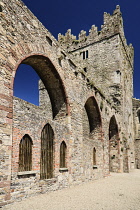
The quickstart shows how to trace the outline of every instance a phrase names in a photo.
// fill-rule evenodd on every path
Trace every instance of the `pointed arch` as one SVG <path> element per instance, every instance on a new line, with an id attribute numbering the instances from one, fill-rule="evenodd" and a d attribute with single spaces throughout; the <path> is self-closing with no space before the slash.
<path id="1" fill-rule="evenodd" d="M 62 141 L 60 147 L 60 168 L 66 168 L 66 155 L 67 147 L 65 141 Z"/>
<path id="2" fill-rule="evenodd" d="M 24 59 L 19 65 L 21 64 L 25 64 L 31 66 L 36 72 L 39 76 L 43 83 L 49 95 L 52 107 L 52 113 L 54 119 L 61 111 L 61 116 L 64 115 L 65 117 L 67 113 L 68 115 L 68 108 L 67 97 L 64 85 L 62 80 L 58 72 L 53 64 L 49 58 L 42 55 L 30 55 L 30 56 Z"/>
<path id="3" fill-rule="evenodd" d="M 101 127 L 101 117 L 98 105 L 94 97 L 93 96 L 89 98 L 88 99 L 85 104 L 85 108 L 88 118 L 89 123 L 90 131 L 91 132 L 100 127 Z"/>
<path id="4" fill-rule="evenodd" d="M 32 169 L 32 147 L 33 143 L 32 140 L 28 134 L 25 134 L 21 140 L 19 146 L 19 171 L 31 171 Z"/>
<path id="5" fill-rule="evenodd" d="M 110 120 L 109 127 L 109 168 L 110 172 L 118 172 L 119 170 L 119 139 L 118 126 L 115 116 L 113 115 Z"/>
<path id="6" fill-rule="evenodd" d="M 54 132 L 50 124 L 46 124 L 43 129 L 41 133 L 41 152 L 40 175 L 40 179 L 48 179 L 53 178 L 54 162 Z"/>
<path id="7" fill-rule="evenodd" d="M 118 127 L 115 116 L 113 115 L 110 120 L 109 127 L 109 139 L 110 139 L 114 136 L 118 136 Z"/>
<path id="8" fill-rule="evenodd" d="M 90 96 L 86 101 L 83 111 L 83 151 L 84 161 L 85 175 L 86 177 L 90 176 L 87 174 L 89 173 L 88 171 L 90 166 L 94 169 L 101 168 L 103 163 L 103 145 L 102 126 L 101 116 L 98 105 L 94 96 Z M 98 160 L 98 167 L 97 164 L 97 158 Z M 92 171 L 89 172 L 92 174 Z M 100 155 L 99 153 L 100 150 Z"/>

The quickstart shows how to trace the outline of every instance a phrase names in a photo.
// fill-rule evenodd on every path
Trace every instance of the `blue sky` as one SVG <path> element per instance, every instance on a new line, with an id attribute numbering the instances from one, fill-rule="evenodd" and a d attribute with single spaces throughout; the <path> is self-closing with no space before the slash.
<path id="1" fill-rule="evenodd" d="M 44 0 L 22 0 L 26 5 L 51 33 L 57 38 L 58 33 L 66 34 L 67 29 L 71 28 L 74 35 L 78 35 L 81 30 L 84 30 L 88 32 L 91 26 L 95 24 L 100 31 L 100 27 L 103 23 L 103 13 L 106 12 L 112 14 L 114 9 L 116 8 L 116 5 L 120 5 L 122 14 L 123 15 L 125 36 L 128 44 L 132 43 L 135 51 L 134 62 L 134 97 L 140 98 L 140 53 L 140 29 L 139 25 L 140 17 L 140 1 L 124 0 L 87 0 L 89 1 L 81 0 L 55 0 L 50 1 Z M 24 82 L 23 79 L 25 73 L 25 69 L 23 66 L 22 69 L 17 72 L 17 77 L 15 83 L 15 95 L 33 103 L 38 105 L 38 99 L 35 99 L 37 88 L 37 84 L 38 76 L 36 76 L 34 71 L 28 68 L 29 74 L 28 79 L 31 76 L 33 83 L 27 84 L 28 81 L 27 76 Z M 21 87 L 25 92 L 27 88 L 27 93 L 21 93 L 19 86 L 17 86 L 20 84 L 25 86 Z M 31 96 L 27 96 L 30 91 L 32 96 L 33 94 L 33 99 L 31 99 Z M 25 74 L 27 75 L 27 70 Z"/>

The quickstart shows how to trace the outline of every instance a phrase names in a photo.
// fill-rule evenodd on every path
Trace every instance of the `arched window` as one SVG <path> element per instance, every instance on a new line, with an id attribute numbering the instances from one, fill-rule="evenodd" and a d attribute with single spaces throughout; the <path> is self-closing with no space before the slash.
<path id="1" fill-rule="evenodd" d="M 63 141 L 60 146 L 60 168 L 66 168 L 66 151 L 67 147 L 65 142 Z"/>
<path id="2" fill-rule="evenodd" d="M 94 146 L 93 151 L 93 166 L 96 165 L 96 150 Z"/>
<path id="3" fill-rule="evenodd" d="M 33 146 L 32 140 L 29 135 L 25 134 L 21 140 L 19 146 L 19 171 L 31 171 L 32 169 L 32 144 Z"/>
<path id="4" fill-rule="evenodd" d="M 50 124 L 46 124 L 42 131 L 41 136 L 41 163 L 40 168 L 41 166 L 40 173 L 40 178 L 43 179 L 48 179 L 53 178 L 53 154 L 54 156 L 53 151 L 54 134 L 52 127 L 51 128 Z"/>

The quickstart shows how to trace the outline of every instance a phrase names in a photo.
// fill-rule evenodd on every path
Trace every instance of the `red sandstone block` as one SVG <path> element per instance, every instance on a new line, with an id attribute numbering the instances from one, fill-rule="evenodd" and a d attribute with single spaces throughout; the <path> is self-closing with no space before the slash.
<path id="1" fill-rule="evenodd" d="M 25 53 L 25 52 L 21 44 L 19 44 L 19 47 L 22 52 L 23 56 Z"/>
<path id="2" fill-rule="evenodd" d="M 5 187 L 10 186 L 10 181 L 3 181 L 1 182 L 0 183 L 0 188 L 1 188 Z"/>
<path id="3" fill-rule="evenodd" d="M 5 195 L 5 201 L 10 200 L 11 196 L 9 192 L 8 194 Z"/>
<path id="4" fill-rule="evenodd" d="M 7 107 L 3 105 L 0 105 L 0 110 L 5 110 L 3 111 L 11 112 L 12 111 L 11 108 Z"/>
<path id="5" fill-rule="evenodd" d="M 12 150 L 12 146 L 8 146 L 8 150 Z"/>
<path id="6" fill-rule="evenodd" d="M 5 82 L 4 83 L 5 87 L 9 88 L 7 89 L 12 89 L 13 88 L 13 84 L 12 84 Z"/>
<path id="7" fill-rule="evenodd" d="M 14 51 L 11 47 L 10 51 L 12 55 L 12 57 L 16 58 L 14 59 L 17 60 L 18 58 L 16 51 Z"/>
<path id="8" fill-rule="evenodd" d="M 13 113 L 9 113 L 7 114 L 7 118 L 8 118 L 12 119 L 13 115 Z"/>

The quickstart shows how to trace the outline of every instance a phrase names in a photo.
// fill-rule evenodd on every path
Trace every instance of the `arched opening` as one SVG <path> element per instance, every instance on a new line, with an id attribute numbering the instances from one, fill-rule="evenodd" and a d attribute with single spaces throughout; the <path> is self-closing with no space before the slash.
<path id="1" fill-rule="evenodd" d="M 103 149 L 102 128 L 101 130 L 102 126 L 101 117 L 98 105 L 95 98 L 93 96 L 89 98 L 88 98 L 85 104 L 83 111 L 82 121 L 83 125 L 83 149 L 84 165 L 85 175 L 87 179 L 90 179 L 90 177 L 94 176 L 93 173 L 93 169 L 101 168 L 103 164 Z M 97 153 L 97 151 L 100 151 L 100 153 Z M 98 161 L 98 167 L 97 164 L 97 159 Z M 95 172 L 98 173 L 98 171 Z"/>
<path id="2" fill-rule="evenodd" d="M 53 178 L 53 174 L 54 158 L 53 159 L 54 153 L 54 133 L 52 127 L 51 128 L 50 124 L 46 124 L 43 129 L 41 135 L 41 153 L 40 170 L 40 179 L 48 179 Z"/>
<path id="3" fill-rule="evenodd" d="M 116 121 L 115 116 L 112 116 L 110 120 L 109 129 L 109 168 L 110 172 L 118 172 L 119 170 L 119 139 L 118 126 Z"/>
<path id="4" fill-rule="evenodd" d="M 62 116 L 66 116 L 67 112 L 67 108 L 66 103 L 67 105 L 67 99 L 63 84 L 61 79 L 56 69 L 50 60 L 46 57 L 39 55 L 33 55 L 23 60 L 21 64 L 25 64 L 31 66 L 36 72 L 40 79 L 41 79 L 45 89 L 47 90 L 51 103 L 52 108 L 52 112 L 53 118 L 54 118 L 60 114 L 62 118 Z M 27 76 L 28 78 L 28 75 Z M 40 92 L 41 94 L 41 91 Z"/>
<path id="5" fill-rule="evenodd" d="M 60 168 L 66 168 L 66 153 L 67 147 L 65 142 L 63 141 L 60 146 Z"/>
<path id="6" fill-rule="evenodd" d="M 28 134 L 25 134 L 21 140 L 19 146 L 19 172 L 24 171 L 31 171 L 32 169 L 32 144 L 33 146 L 32 140 Z"/>
<path id="7" fill-rule="evenodd" d="M 19 66 L 19 71 L 23 68 L 26 74 L 24 79 L 23 76 L 20 83 L 26 84 L 20 88 L 24 90 L 27 84 L 26 81 L 29 76 L 29 83 L 33 79 L 32 75 L 33 74 L 29 75 L 31 71 L 36 74 L 35 79 L 36 77 L 36 85 L 39 78 L 39 91 L 41 92 L 39 97 L 40 101 L 40 107 L 32 105 L 31 103 L 37 104 L 32 101 L 30 101 L 26 98 L 22 98 L 23 100 L 13 96 L 13 126 L 12 124 L 13 129 L 13 133 L 12 162 L 12 172 L 14 173 L 21 169 L 21 165 L 19 168 L 18 161 L 19 156 L 15 155 L 19 153 L 19 141 L 25 133 L 30 133 L 31 136 L 34 136 L 34 144 L 35 146 L 33 152 L 33 158 L 34 162 L 33 166 L 38 170 L 39 168 L 39 164 L 38 158 L 35 154 L 41 149 L 37 146 L 40 135 L 40 129 L 43 121 L 49 120 L 51 121 L 53 117 L 57 121 L 61 115 L 61 119 L 66 116 L 67 112 L 67 99 L 63 83 L 56 69 L 49 59 L 43 56 L 39 55 L 33 55 L 23 60 Z M 47 170 L 49 174 L 44 175 L 44 177 L 52 177 L 53 175 L 52 169 L 45 169 L 42 164 L 42 174 L 44 173 L 43 170 L 47 173 L 46 170 Z M 34 86 L 32 90 L 30 87 L 27 87 L 27 92 L 31 90 L 32 98 L 35 98 L 33 94 L 35 88 Z M 15 75 L 14 86 L 16 86 L 16 76 L 18 76 L 18 69 Z M 52 132 L 50 128 L 51 135 L 53 136 Z M 25 100 L 29 101 L 28 102 L 24 101 Z M 37 86 L 36 89 L 37 92 Z M 26 94 L 23 95 L 26 96 Z M 42 136 L 43 139 L 43 133 Z"/>
<path id="8" fill-rule="evenodd" d="M 85 108 L 88 118 L 89 125 L 90 131 L 90 133 L 96 130 L 97 131 L 101 126 L 101 118 L 99 108 L 96 101 L 94 97 L 91 97 L 86 101 Z"/>

